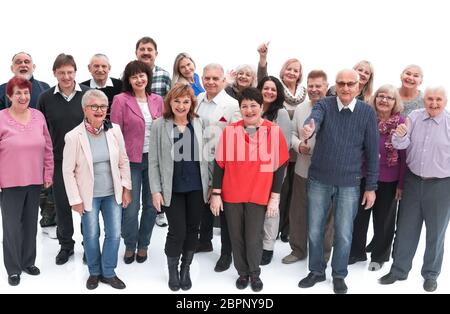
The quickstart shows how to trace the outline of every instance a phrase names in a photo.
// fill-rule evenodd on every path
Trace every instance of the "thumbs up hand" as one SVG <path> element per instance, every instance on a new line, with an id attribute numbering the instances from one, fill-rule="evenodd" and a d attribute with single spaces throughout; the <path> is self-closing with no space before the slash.
<path id="1" fill-rule="evenodd" d="M 407 118 L 405 123 L 399 124 L 396 129 L 395 134 L 399 137 L 404 137 L 408 132 L 410 123 L 408 118 Z"/>
<path id="2" fill-rule="evenodd" d="M 313 134 L 315 130 L 315 126 L 314 119 L 311 119 L 309 123 L 310 124 L 305 125 L 301 130 L 301 137 L 303 141 L 304 141 L 310 138 Z"/>

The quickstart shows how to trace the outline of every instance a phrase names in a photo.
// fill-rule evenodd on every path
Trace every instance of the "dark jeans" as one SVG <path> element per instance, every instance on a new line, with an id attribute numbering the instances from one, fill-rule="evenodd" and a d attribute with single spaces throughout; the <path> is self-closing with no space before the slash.
<path id="1" fill-rule="evenodd" d="M 286 176 L 283 182 L 280 198 L 280 202 L 279 209 L 280 213 L 279 232 L 283 235 L 289 235 L 289 212 L 291 204 L 292 195 L 293 189 L 293 183 L 295 171 L 295 162 L 289 162 L 286 173 Z"/>
<path id="2" fill-rule="evenodd" d="M 181 253 L 189 251 L 195 251 L 197 245 L 198 239 L 200 221 L 204 206 L 203 191 L 199 190 L 185 193 L 172 193 L 171 202 L 170 206 L 164 208 L 169 224 L 165 247 L 165 252 L 168 257 L 176 257 L 181 255 Z"/>

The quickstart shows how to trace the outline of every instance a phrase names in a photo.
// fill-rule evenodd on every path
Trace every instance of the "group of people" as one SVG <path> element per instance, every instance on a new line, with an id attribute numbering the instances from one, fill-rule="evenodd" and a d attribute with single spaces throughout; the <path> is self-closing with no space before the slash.
<path id="1" fill-rule="evenodd" d="M 175 59 L 172 80 L 167 71 L 155 65 L 158 45 L 151 37 L 142 37 L 136 44 L 136 60 L 127 63 L 120 80 L 109 77 L 110 65 L 106 54 L 94 54 L 88 67 L 93 77 L 79 85 L 75 80 L 77 67 L 72 55 L 61 54 L 54 60 L 53 71 L 58 83 L 52 88 L 32 76 L 35 66 L 29 53 L 21 52 L 12 58 L 13 78 L 0 87 L 0 178 L 4 260 L 10 286 L 19 285 L 21 274 L 39 275 L 40 271 L 35 265 L 38 210 L 40 203 L 44 222 L 57 223 L 57 237 L 61 247 L 55 259 L 57 265 L 65 264 L 74 253 L 72 212 L 80 213 L 84 253 L 89 272 L 86 288 L 95 289 L 100 281 L 120 290 L 127 286 L 116 274 L 120 238 L 124 238 L 125 250 L 123 259 L 126 264 L 146 262 L 154 224 L 169 225 L 165 246 L 170 290 L 191 289 L 190 266 L 196 253 L 212 251 L 214 217 L 219 217 L 221 230 L 221 255 L 214 268 L 218 273 L 227 270 L 233 261 L 238 274 L 235 287 L 243 290 L 249 285 L 255 293 L 263 289 L 260 266 L 271 263 L 277 237 L 288 243 L 293 251 L 282 259 L 282 263 L 291 264 L 309 257 L 309 274 L 299 282 L 298 287 L 308 288 L 326 279 L 325 270 L 331 257 L 334 293 L 347 293 L 348 265 L 367 260 L 366 251 L 371 251 L 370 271 L 377 271 L 389 260 L 393 243 L 393 262 L 390 272 L 379 280 L 382 285 L 407 279 L 424 221 L 427 229 L 425 258 L 422 273 L 425 291 L 435 291 L 443 257 L 445 233 L 450 215 L 449 189 L 450 185 L 450 114 L 445 109 L 448 95 L 442 87 L 431 87 L 420 93 L 423 74 L 419 65 L 407 66 L 401 75 L 402 86 L 383 85 L 373 93 L 374 68 L 369 61 L 358 62 L 353 68 L 338 71 L 334 86 L 329 87 L 326 72 L 314 69 L 307 76 L 306 88 L 302 86 L 303 70 L 299 59 L 287 59 L 278 76 L 269 76 L 267 66 L 268 44 L 259 45 L 258 71 L 249 65 L 239 65 L 228 83 L 221 64 L 211 63 L 204 67 L 201 80 L 190 54 L 180 53 Z M 373 213 L 374 238 L 366 248 L 368 225 Z M 102 213 L 105 238 L 100 249 L 100 212 Z M 56 215 L 51 212 L 53 200 Z"/>

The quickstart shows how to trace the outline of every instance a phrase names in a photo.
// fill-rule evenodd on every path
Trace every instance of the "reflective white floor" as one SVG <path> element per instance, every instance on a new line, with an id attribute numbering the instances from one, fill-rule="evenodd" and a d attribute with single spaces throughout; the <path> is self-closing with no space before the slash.
<path id="1" fill-rule="evenodd" d="M 167 273 L 166 258 L 163 251 L 167 229 L 155 226 L 149 251 L 149 259 L 143 264 L 134 263 L 130 265 L 124 265 L 123 260 L 124 247 L 122 242 L 119 252 L 119 263 L 116 270 L 117 274 L 128 286 L 125 290 L 116 290 L 109 286 L 101 283 L 97 289 L 90 291 L 85 288 L 85 283 L 88 277 L 87 266 L 82 263 L 81 235 L 77 226 L 74 240 L 76 240 L 75 253 L 65 265 L 57 266 L 54 261 L 59 248 L 57 240 L 49 239 L 38 228 L 36 265 L 41 269 L 41 275 L 35 277 L 22 273 L 20 286 L 10 287 L 7 282 L 7 275 L 3 265 L 0 266 L 0 293 L 140 293 L 161 294 L 172 293 L 167 286 Z M 274 256 L 272 263 L 262 267 L 261 277 L 264 283 L 263 293 L 288 294 L 333 293 L 331 279 L 331 268 L 327 268 L 327 280 L 309 289 L 301 289 L 297 287 L 298 281 L 308 274 L 307 261 L 286 265 L 281 263 L 281 258 L 290 253 L 289 245 L 278 240 L 276 244 Z M 424 243 L 422 238 L 408 279 L 389 286 L 382 286 L 377 283 L 377 279 L 389 271 L 390 264 L 386 264 L 380 271 L 372 272 L 367 270 L 368 262 L 358 263 L 349 267 L 349 276 L 345 279 L 349 289 L 348 293 L 378 294 L 385 293 L 427 293 L 422 289 L 423 280 L 420 273 L 424 248 Z M 213 240 L 214 252 L 196 254 L 191 269 L 191 276 L 194 286 L 187 292 L 195 294 L 227 293 L 252 294 L 252 290 L 248 288 L 243 291 L 235 289 L 237 274 L 233 266 L 224 273 L 216 273 L 213 269 L 220 253 L 220 237 L 216 235 Z M 438 290 L 434 293 L 450 293 L 450 254 L 447 249 L 441 274 L 438 280 Z M 79 215 L 74 215 L 74 225 L 79 226 Z M 0 249 L 1 260 L 4 252 Z M 215 228 L 215 233 L 220 232 Z M 180 294 L 185 293 L 180 290 Z"/>

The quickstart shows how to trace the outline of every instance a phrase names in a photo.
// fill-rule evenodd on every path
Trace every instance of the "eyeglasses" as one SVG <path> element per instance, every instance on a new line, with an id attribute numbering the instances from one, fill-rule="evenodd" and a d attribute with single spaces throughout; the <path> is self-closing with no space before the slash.
<path id="1" fill-rule="evenodd" d="M 360 82 L 354 81 L 345 82 L 343 81 L 338 81 L 337 80 L 336 85 L 341 88 L 345 86 L 348 86 L 350 88 L 354 87 L 355 85 L 359 83 Z"/>
<path id="2" fill-rule="evenodd" d="M 108 106 L 106 105 L 100 105 L 102 106 L 96 105 L 90 105 L 86 107 L 90 107 L 91 110 L 96 112 L 100 109 L 101 111 L 106 112 L 108 108 Z"/>
<path id="3" fill-rule="evenodd" d="M 376 98 L 379 100 L 394 101 L 395 99 L 394 97 L 388 96 L 377 95 Z"/>

